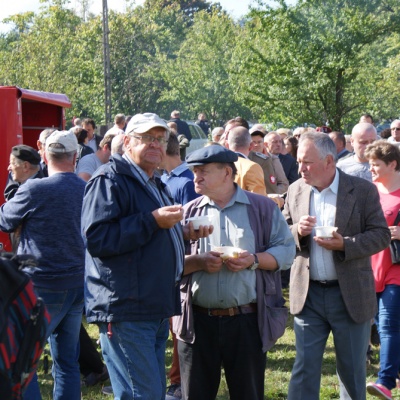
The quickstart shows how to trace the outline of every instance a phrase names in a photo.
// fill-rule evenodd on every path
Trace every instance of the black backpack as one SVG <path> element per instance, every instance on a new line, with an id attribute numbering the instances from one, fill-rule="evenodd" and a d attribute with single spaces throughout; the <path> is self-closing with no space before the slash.
<path id="1" fill-rule="evenodd" d="M 2 400 L 17 400 L 22 399 L 22 394 L 35 373 L 46 339 L 47 330 L 50 318 L 42 299 L 37 297 L 30 279 L 21 269 L 25 267 L 32 267 L 36 265 L 36 260 L 31 256 L 16 256 L 11 253 L 1 253 L 0 260 L 0 305 L 1 309 L 0 316 L 0 392 Z"/>

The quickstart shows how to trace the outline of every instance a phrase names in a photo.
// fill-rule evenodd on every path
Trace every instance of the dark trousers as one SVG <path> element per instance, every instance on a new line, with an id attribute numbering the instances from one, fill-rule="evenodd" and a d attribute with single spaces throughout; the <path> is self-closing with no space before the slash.
<path id="1" fill-rule="evenodd" d="M 81 375 L 86 376 L 93 372 L 99 374 L 103 372 L 104 365 L 102 360 L 97 350 L 87 332 L 82 323 L 81 325 L 79 337 L 80 347 L 79 362 Z"/>
<path id="2" fill-rule="evenodd" d="M 181 376 L 182 398 L 188 400 L 211 400 L 216 398 L 221 378 L 221 366 L 223 365 L 231 400 L 241 400 L 246 399 L 259 400 L 264 399 L 264 384 L 266 361 L 266 354 L 262 352 L 262 345 L 259 333 L 256 313 L 226 317 L 211 317 L 205 314 L 194 312 L 195 341 L 192 345 L 178 340 L 178 347 Z"/>

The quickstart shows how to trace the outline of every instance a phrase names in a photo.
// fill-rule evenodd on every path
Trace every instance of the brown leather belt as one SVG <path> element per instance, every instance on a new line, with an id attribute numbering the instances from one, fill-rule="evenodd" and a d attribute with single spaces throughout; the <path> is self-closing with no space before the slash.
<path id="1" fill-rule="evenodd" d="M 245 305 L 223 309 L 215 308 L 204 308 L 196 305 L 192 305 L 194 311 L 205 314 L 209 316 L 235 316 L 241 314 L 248 314 L 257 312 L 257 303 L 251 303 Z"/>
<path id="2" fill-rule="evenodd" d="M 324 281 L 310 280 L 310 282 L 318 285 L 321 287 L 326 288 L 335 287 L 339 286 L 339 284 L 338 280 L 326 280 Z"/>

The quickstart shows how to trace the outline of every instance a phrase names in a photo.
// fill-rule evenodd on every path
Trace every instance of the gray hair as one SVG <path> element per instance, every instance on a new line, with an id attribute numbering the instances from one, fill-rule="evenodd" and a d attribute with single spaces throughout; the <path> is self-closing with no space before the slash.
<path id="1" fill-rule="evenodd" d="M 392 128 L 393 127 L 395 123 L 400 123 L 400 119 L 396 119 L 392 121 L 390 127 Z"/>
<path id="2" fill-rule="evenodd" d="M 245 128 L 241 126 L 238 126 L 232 129 L 231 128 L 228 139 L 229 148 L 234 151 L 237 149 L 249 148 L 251 143 L 251 136 L 248 129 Z"/>
<path id="3" fill-rule="evenodd" d="M 112 139 L 111 146 L 111 155 L 117 154 L 121 154 L 121 156 L 124 152 L 124 148 L 123 150 L 124 144 L 124 139 L 125 135 L 119 134 L 118 134 Z"/>
<path id="4" fill-rule="evenodd" d="M 325 159 L 328 155 L 332 156 L 335 163 L 338 160 L 336 147 L 334 143 L 330 137 L 326 133 L 318 132 L 304 132 L 300 137 L 299 144 L 307 140 L 311 141 L 315 146 L 320 156 L 320 159 Z"/>
<path id="5" fill-rule="evenodd" d="M 42 131 L 39 136 L 39 141 L 44 145 L 45 145 L 47 138 L 57 129 L 53 128 L 47 128 Z"/>
<path id="6" fill-rule="evenodd" d="M 53 152 L 49 151 L 48 145 L 47 147 L 46 145 L 46 155 L 47 159 L 57 163 L 57 162 L 72 161 L 74 157 L 77 153 L 77 151 L 67 152 L 61 153 Z M 59 149 L 63 149 L 64 147 L 62 144 L 58 143 L 53 143 L 49 146 L 50 148 Z"/>
<path id="7" fill-rule="evenodd" d="M 215 127 L 212 131 L 211 135 L 213 140 L 214 140 L 214 138 L 218 135 L 222 136 L 222 135 L 224 132 L 224 128 L 222 127 Z"/>

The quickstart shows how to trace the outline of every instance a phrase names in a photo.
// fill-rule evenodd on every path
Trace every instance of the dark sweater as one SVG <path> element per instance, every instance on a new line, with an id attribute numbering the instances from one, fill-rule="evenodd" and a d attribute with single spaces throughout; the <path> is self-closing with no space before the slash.
<path id="1" fill-rule="evenodd" d="M 81 234 L 81 212 L 85 182 L 73 173 L 57 173 L 48 178 L 29 180 L 19 188 L 14 197 L 2 206 L 0 210 L 0 229 L 6 232 L 12 232 L 22 224 L 21 237 L 17 254 L 30 254 L 36 257 L 39 265 L 33 269 L 26 269 L 26 273 L 31 276 L 34 284 L 39 287 L 61 290 L 79 287 L 83 286 L 83 278 L 85 261 L 84 256 L 84 246 Z"/>

